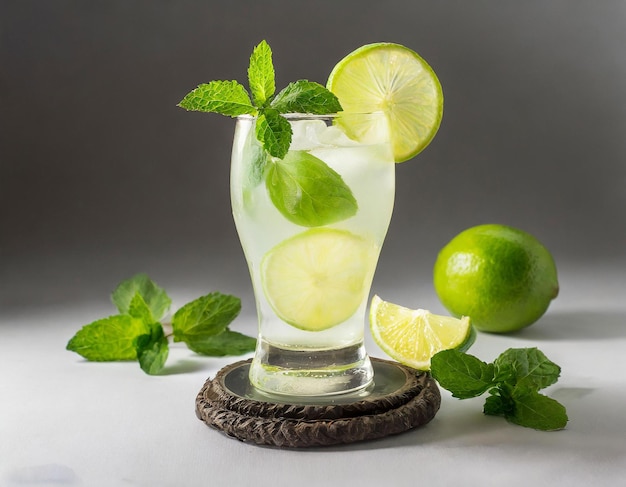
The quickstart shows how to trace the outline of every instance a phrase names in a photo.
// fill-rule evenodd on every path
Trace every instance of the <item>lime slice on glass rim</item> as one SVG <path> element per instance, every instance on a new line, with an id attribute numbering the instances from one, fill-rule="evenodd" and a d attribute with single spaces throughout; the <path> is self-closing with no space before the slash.
<path id="1" fill-rule="evenodd" d="M 280 243 L 268 251 L 261 261 L 261 278 L 265 295 L 271 307 L 281 319 L 294 327 L 309 331 L 321 331 L 340 324 L 352 316 L 358 309 L 363 301 L 373 274 L 373 266 L 369 264 L 375 260 L 375 248 L 366 240 L 345 230 L 317 228 L 303 232 Z"/>
<path id="2" fill-rule="evenodd" d="M 376 295 L 372 299 L 370 309 L 370 327 L 374 340 L 384 352 L 394 359 L 403 364 L 419 370 L 430 370 L 430 358 L 442 350 L 455 349 L 462 351 L 468 350 L 475 340 L 476 333 L 468 317 L 457 318 L 437 315 L 422 309 L 410 309 L 383 300 Z"/>
<path id="3" fill-rule="evenodd" d="M 362 46 L 346 56 L 332 70 L 327 83 L 327 88 L 337 96 L 345 112 L 350 113 L 365 113 L 383 111 L 387 116 L 395 162 L 402 162 L 414 157 L 428 145 L 435 135 L 440 125 L 443 113 L 443 92 L 437 76 L 425 60 L 409 48 L 393 43 L 376 43 Z M 347 117 L 344 126 L 348 134 L 358 140 L 371 129 L 365 123 L 360 126 Z"/>

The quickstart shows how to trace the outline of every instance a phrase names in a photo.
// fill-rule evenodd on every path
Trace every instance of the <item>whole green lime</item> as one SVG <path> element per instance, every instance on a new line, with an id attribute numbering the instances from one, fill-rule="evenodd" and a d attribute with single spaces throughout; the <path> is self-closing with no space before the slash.
<path id="1" fill-rule="evenodd" d="M 499 333 L 515 331 L 534 323 L 545 313 L 550 303 L 558 294 L 559 288 L 555 263 L 550 253 L 535 237 L 519 229 L 497 224 L 489 224 L 471 227 L 457 235 L 439 252 L 434 268 L 434 287 L 439 298 L 448 311 L 455 316 L 469 316 L 477 330 Z"/>

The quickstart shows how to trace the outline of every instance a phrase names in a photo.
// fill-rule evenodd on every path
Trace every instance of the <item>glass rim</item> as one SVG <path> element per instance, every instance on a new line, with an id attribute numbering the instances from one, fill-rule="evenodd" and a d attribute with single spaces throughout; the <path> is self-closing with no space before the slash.
<path id="1" fill-rule="evenodd" d="M 344 116 L 369 116 L 374 115 L 378 116 L 386 114 L 381 110 L 365 112 L 350 112 L 344 111 L 325 114 L 297 113 L 288 113 L 280 114 L 286 119 L 291 120 L 308 119 L 306 120 L 325 119 L 332 119 Z M 235 119 L 252 120 L 256 119 L 259 117 L 248 114 L 237 115 Z"/>

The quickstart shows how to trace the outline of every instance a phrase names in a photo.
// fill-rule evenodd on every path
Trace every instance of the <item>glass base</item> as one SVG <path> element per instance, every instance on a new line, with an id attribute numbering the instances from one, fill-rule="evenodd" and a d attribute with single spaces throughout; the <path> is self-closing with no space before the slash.
<path id="1" fill-rule="evenodd" d="M 354 345 L 337 349 L 325 349 L 319 350 L 282 348 L 260 340 L 250 368 L 249 378 L 253 386 L 269 395 L 306 397 L 311 396 L 320 397 L 347 394 L 357 394 L 372 385 L 374 372 L 362 342 Z"/>

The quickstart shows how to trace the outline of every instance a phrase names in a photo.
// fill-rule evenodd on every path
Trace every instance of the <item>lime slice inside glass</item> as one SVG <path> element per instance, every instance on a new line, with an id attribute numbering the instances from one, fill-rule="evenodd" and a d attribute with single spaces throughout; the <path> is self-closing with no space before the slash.
<path id="1" fill-rule="evenodd" d="M 387 116 L 390 130 L 395 161 L 402 162 L 414 157 L 428 145 L 435 135 L 440 125 L 443 113 L 443 92 L 438 79 L 431 67 L 416 53 L 410 49 L 398 44 L 388 43 L 377 43 L 363 46 L 349 54 L 334 67 L 327 82 L 327 88 L 337 96 L 345 112 L 360 113 L 383 111 Z M 358 139 L 360 133 L 367 133 L 367 127 L 352 126 L 348 130 L 350 135 Z"/>
<path id="2" fill-rule="evenodd" d="M 372 275 L 375 255 L 373 246 L 364 239 L 347 231 L 332 229 L 312 229 L 285 240 L 270 250 L 264 257 L 261 263 L 261 275 L 265 295 L 272 308 L 281 319 L 295 327 L 310 331 L 320 331 L 342 323 L 355 313 L 365 298 Z"/>
<path id="3" fill-rule="evenodd" d="M 476 334 L 469 317 L 458 318 L 436 315 L 426 310 L 420 309 L 413 310 L 383 300 L 377 296 L 373 296 L 370 308 L 370 326 L 373 338 L 383 351 L 402 364 L 421 370 L 430 370 L 430 358 L 440 351 L 450 349 L 465 351 L 473 344 Z"/>

